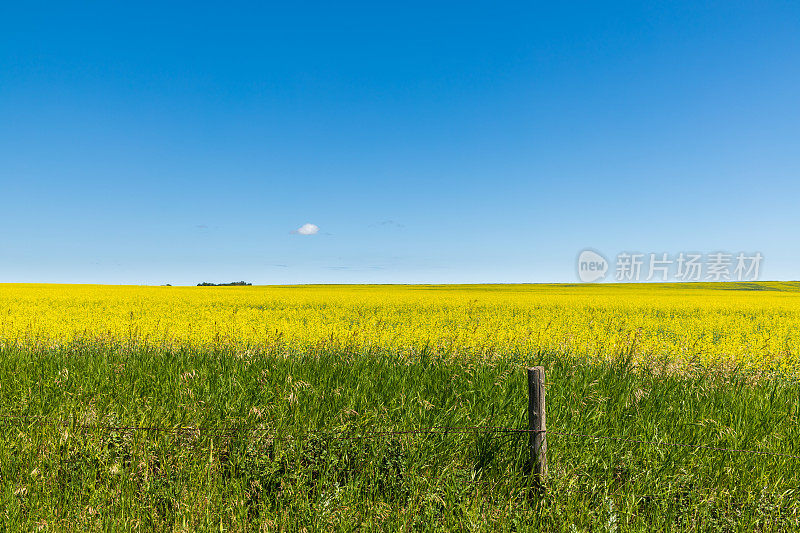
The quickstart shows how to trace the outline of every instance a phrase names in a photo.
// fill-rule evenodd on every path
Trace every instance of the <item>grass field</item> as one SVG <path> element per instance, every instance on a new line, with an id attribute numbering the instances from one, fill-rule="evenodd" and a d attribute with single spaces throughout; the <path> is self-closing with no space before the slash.
<path id="1" fill-rule="evenodd" d="M 206 288 L 0 285 L 0 516 L 5 530 L 343 530 L 652 531 L 781 531 L 800 529 L 800 458 L 637 442 L 654 441 L 800 455 L 800 390 L 797 367 L 800 283 L 681 286 L 286 287 Z M 488 431 L 415 434 L 388 432 L 438 426 L 526 427 L 525 367 L 537 363 L 547 368 L 549 477 L 543 492 L 533 490 L 525 470 L 527 434 Z M 565 433 L 629 439 L 599 439 Z"/>

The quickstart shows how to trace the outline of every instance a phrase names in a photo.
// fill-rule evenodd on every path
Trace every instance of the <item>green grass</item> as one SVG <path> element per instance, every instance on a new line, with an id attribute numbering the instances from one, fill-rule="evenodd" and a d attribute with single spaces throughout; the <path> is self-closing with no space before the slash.
<path id="1" fill-rule="evenodd" d="M 289 356 L 147 351 L 127 352 L 90 348 L 50 352 L 0 350 L 0 415 L 65 420 L 66 425 L 44 424 L 37 418 L 7 418 L 0 422 L 0 518 L 3 530 L 260 530 L 349 530 L 648 531 L 781 531 L 800 529 L 800 459 L 559 435 L 563 432 L 800 454 L 800 384 L 788 379 L 754 380 L 746 375 L 722 374 L 711 369 L 677 377 L 660 369 L 511 354 L 503 362 L 467 364 L 420 355 L 413 362 L 384 353 L 312 353 Z M 549 478 L 543 493 L 532 490 L 526 473 L 527 435 L 495 433 L 384 435 L 361 439 L 340 439 L 335 436 L 435 426 L 526 426 L 525 365 L 542 364 L 547 370 Z M 220 432 L 91 429 L 96 425 L 231 428 Z"/>

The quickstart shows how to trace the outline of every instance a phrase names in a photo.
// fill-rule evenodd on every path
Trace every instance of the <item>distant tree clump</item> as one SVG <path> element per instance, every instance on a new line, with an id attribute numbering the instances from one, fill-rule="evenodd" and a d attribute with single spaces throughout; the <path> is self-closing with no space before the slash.
<path id="1" fill-rule="evenodd" d="M 250 286 L 253 284 L 243 281 L 237 281 L 239 282 L 221 283 L 214 283 L 206 282 L 198 283 L 197 286 Z"/>

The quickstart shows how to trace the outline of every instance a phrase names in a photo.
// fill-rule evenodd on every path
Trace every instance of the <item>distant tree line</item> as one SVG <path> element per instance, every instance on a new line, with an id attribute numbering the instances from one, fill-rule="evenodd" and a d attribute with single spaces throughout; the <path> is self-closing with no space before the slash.
<path id="1" fill-rule="evenodd" d="M 237 281 L 239 282 L 221 283 L 214 283 L 206 282 L 198 283 L 197 286 L 250 286 L 253 284 L 243 281 Z"/>

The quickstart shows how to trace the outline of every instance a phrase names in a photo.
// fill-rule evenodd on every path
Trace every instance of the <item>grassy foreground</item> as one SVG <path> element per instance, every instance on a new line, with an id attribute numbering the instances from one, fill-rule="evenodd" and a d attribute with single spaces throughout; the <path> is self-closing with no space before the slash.
<path id="1" fill-rule="evenodd" d="M 800 384 L 793 378 L 752 380 L 748 375 L 697 368 L 679 376 L 654 364 L 647 368 L 623 362 L 601 363 L 541 355 L 471 363 L 417 352 L 411 357 L 373 351 L 351 352 L 311 350 L 293 355 L 252 355 L 210 351 L 80 349 L 37 351 L 8 347 L 0 352 L 0 518 L 3 530 L 171 530 L 258 531 L 396 530 L 605 531 L 783 531 L 800 528 L 800 459 L 560 435 L 565 432 L 800 454 Z M 542 363 L 547 370 L 550 475 L 544 493 L 531 492 L 525 470 L 527 436 L 523 433 L 385 434 L 356 439 L 337 436 L 435 426 L 526 426 L 525 365 Z"/>

